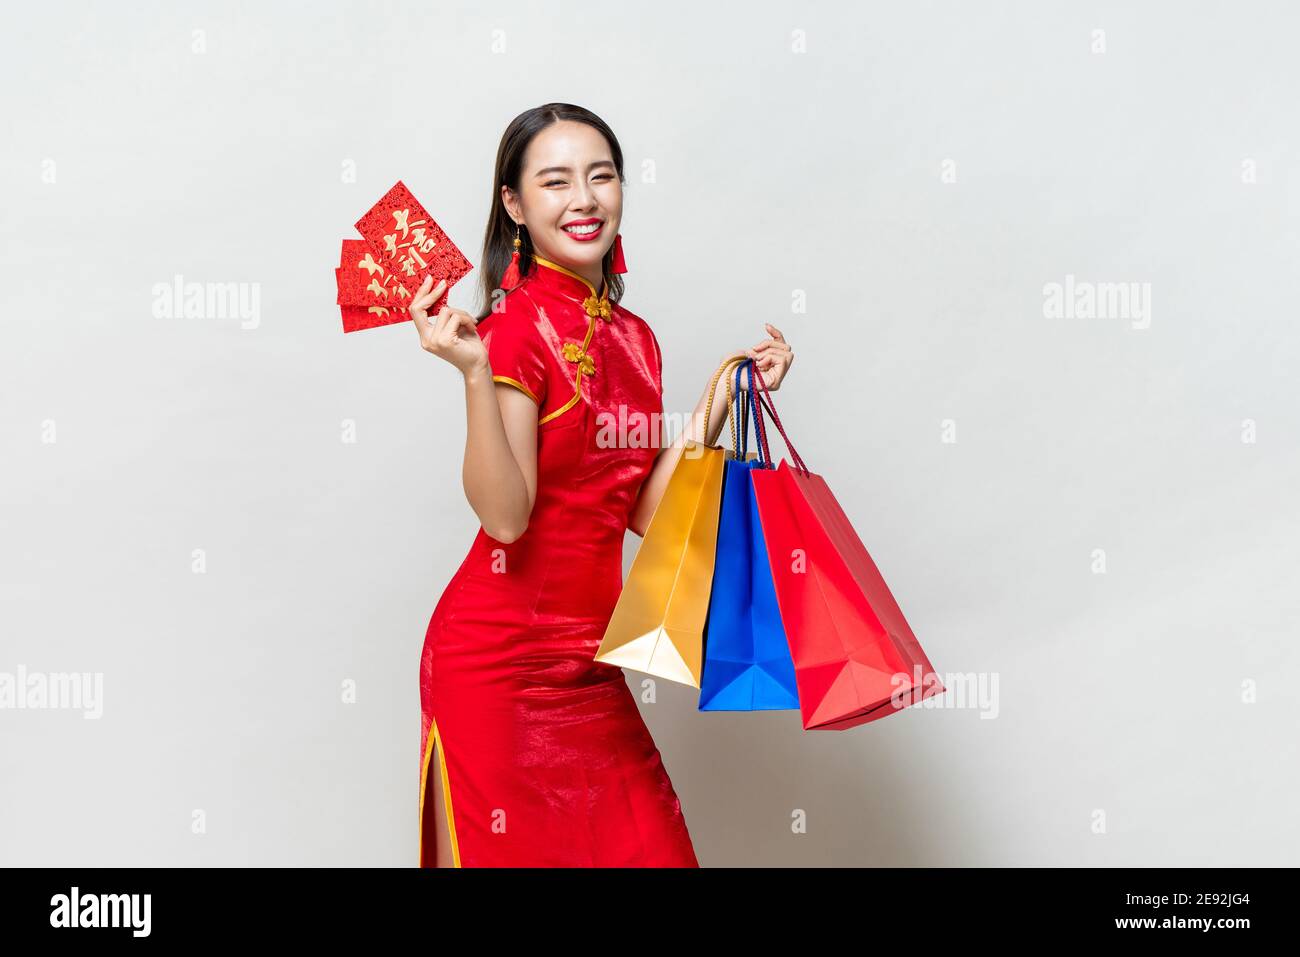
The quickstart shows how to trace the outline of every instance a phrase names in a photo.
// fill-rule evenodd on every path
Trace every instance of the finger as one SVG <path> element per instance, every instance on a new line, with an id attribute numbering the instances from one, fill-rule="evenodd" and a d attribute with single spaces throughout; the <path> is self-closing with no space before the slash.
<path id="1" fill-rule="evenodd" d="M 423 295 L 418 295 L 415 301 L 426 307 L 433 303 L 438 302 L 447 286 L 447 280 L 440 280 L 438 285 L 429 290 Z M 421 291 L 424 287 L 429 285 L 429 281 L 425 280 L 424 285 L 420 286 Z M 420 290 L 416 290 L 418 294 Z"/>
<path id="2" fill-rule="evenodd" d="M 421 314 L 419 318 L 414 319 L 415 324 L 418 337 L 422 348 L 429 352 L 433 341 L 431 324 L 426 315 Z"/>
<path id="3" fill-rule="evenodd" d="M 448 308 L 445 307 L 437 313 L 436 329 L 441 341 L 445 341 L 450 338 L 455 324 L 455 318 Z"/>
<path id="4" fill-rule="evenodd" d="M 771 336 L 780 341 L 784 342 L 783 334 L 775 326 L 770 323 L 765 323 L 765 327 Z"/>
<path id="5" fill-rule="evenodd" d="M 479 338 L 477 331 L 477 322 L 471 315 L 459 310 L 454 310 L 449 321 L 449 334 L 455 336 L 464 334 L 468 338 Z"/>
<path id="6" fill-rule="evenodd" d="M 439 341 L 443 341 L 445 337 L 447 327 L 452 317 L 452 313 L 449 307 L 443 306 L 433 319 L 433 332 Z"/>
<path id="7" fill-rule="evenodd" d="M 768 389 L 776 389 L 784 376 L 785 372 L 785 368 L 783 364 L 775 361 L 765 366 L 759 364 L 759 371 L 760 377 Z"/>
<path id="8" fill-rule="evenodd" d="M 424 296 L 428 291 L 432 277 L 428 276 L 417 289 L 410 305 L 414 306 L 421 301 Z"/>
<path id="9" fill-rule="evenodd" d="M 436 287 L 427 292 L 420 294 L 428 284 L 432 277 L 428 277 L 423 285 L 422 284 L 411 304 L 412 307 L 417 307 L 425 309 L 439 298 L 445 288 L 446 283 L 445 280 L 440 281 Z"/>

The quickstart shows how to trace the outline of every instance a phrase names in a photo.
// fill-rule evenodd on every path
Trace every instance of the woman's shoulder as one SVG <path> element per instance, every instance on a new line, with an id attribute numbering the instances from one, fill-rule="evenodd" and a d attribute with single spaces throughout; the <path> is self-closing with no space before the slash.
<path id="1" fill-rule="evenodd" d="M 653 354 L 657 376 L 662 368 L 662 352 L 656 336 L 651 326 L 645 319 L 618 303 L 613 306 L 619 321 L 627 331 L 627 335 L 639 343 L 643 352 L 648 355 Z"/>
<path id="2" fill-rule="evenodd" d="M 516 286 L 510 290 L 496 295 L 489 310 L 476 323 L 481 335 L 499 329 L 506 335 L 527 335 L 530 330 L 541 333 L 544 320 L 543 314 L 520 287 Z"/>
<path id="3" fill-rule="evenodd" d="M 657 352 L 659 347 L 656 336 L 650 323 L 639 315 L 626 308 L 621 302 L 613 307 L 620 320 L 628 331 L 635 337 L 652 346 Z"/>
<path id="4" fill-rule="evenodd" d="M 653 331 L 649 323 L 639 315 L 633 312 L 620 302 L 613 305 L 613 309 L 618 317 L 624 320 L 630 328 L 644 335 L 653 337 Z"/>
<path id="5" fill-rule="evenodd" d="M 526 394 L 541 407 L 546 400 L 552 363 L 546 337 L 539 324 L 547 322 L 532 306 L 527 297 L 518 286 L 501 295 L 494 297 L 491 309 L 478 321 L 476 329 L 486 350 L 495 381 L 513 386 Z"/>

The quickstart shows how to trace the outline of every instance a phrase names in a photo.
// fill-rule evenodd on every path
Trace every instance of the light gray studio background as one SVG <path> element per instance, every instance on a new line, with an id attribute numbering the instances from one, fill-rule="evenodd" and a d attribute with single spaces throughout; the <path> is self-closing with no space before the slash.
<path id="1" fill-rule="evenodd" d="M 759 342 L 769 320 L 786 333 L 797 359 L 778 397 L 800 453 L 836 492 L 951 692 L 944 700 L 845 732 L 803 732 L 796 712 L 698 713 L 696 692 L 662 680 L 643 712 L 661 749 L 703 865 L 1276 865 L 1297 863 L 1298 479 L 1300 125 L 1296 11 L 1288 3 L 665 3 L 39 4 L 12 14 L 0 42 L 3 310 L 0 328 L 0 673 L 100 675 L 102 717 L 69 706 L 0 710 L 0 863 L 42 865 L 415 865 L 419 751 L 418 660 L 431 611 L 478 529 L 459 482 L 466 422 L 457 372 L 420 349 L 410 324 L 343 335 L 333 287 L 340 242 L 385 190 L 402 178 L 477 264 L 499 137 L 513 115 L 550 100 L 581 103 L 610 122 L 626 153 L 627 306 L 650 321 L 664 347 L 666 409 L 688 413 L 721 354 Z M 168 315 L 154 289 L 177 278 L 256 293 L 256 314 Z M 1051 288 L 1070 282 L 1073 297 L 1113 282 L 1146 291 L 1119 310 L 1053 309 Z M 453 304 L 472 309 L 474 273 L 453 291 Z"/>

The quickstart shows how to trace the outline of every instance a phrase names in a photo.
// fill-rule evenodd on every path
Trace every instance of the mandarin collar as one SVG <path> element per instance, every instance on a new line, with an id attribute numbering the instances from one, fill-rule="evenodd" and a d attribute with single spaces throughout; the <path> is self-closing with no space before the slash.
<path id="1" fill-rule="evenodd" d="M 602 293 L 598 293 L 595 287 L 584 277 L 562 265 L 534 254 L 531 258 L 536 268 L 532 269 L 529 275 L 545 285 L 573 298 L 581 304 L 589 317 L 599 317 L 607 321 L 612 319 L 613 313 L 608 297 L 608 283 L 602 280 Z"/>

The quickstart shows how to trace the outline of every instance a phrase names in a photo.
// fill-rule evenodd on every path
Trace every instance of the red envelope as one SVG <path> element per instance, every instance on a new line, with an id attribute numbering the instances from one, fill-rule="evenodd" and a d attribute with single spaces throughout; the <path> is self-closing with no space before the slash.
<path id="1" fill-rule="evenodd" d="M 376 261 L 367 243 L 362 240 L 344 240 L 341 266 L 336 272 L 339 304 L 360 305 L 383 305 L 405 309 L 410 305 L 411 297 L 405 288 L 389 274 L 387 269 Z"/>
<path id="2" fill-rule="evenodd" d="M 432 276 L 435 284 L 440 280 L 447 280 L 447 291 L 474 267 L 403 184 L 400 179 L 372 209 L 356 223 L 356 228 L 369 244 L 374 257 L 413 296 L 427 276 Z M 441 298 L 428 311 L 433 312 L 445 304 Z"/>
<path id="3" fill-rule="evenodd" d="M 338 292 L 336 303 L 341 306 L 345 305 L 366 307 L 381 304 L 376 297 L 361 289 L 359 284 L 364 281 L 364 273 L 360 279 L 354 279 L 350 282 L 343 279 L 343 268 L 335 269 Z M 390 310 L 401 306 L 393 306 L 391 299 L 388 304 Z"/>
<path id="4" fill-rule="evenodd" d="M 409 314 L 402 316 L 380 307 L 371 307 L 340 305 L 344 333 L 396 323 L 410 318 Z"/>
<path id="5" fill-rule="evenodd" d="M 345 333 L 409 320 L 410 293 L 386 268 L 375 260 L 372 250 L 365 240 L 344 240 L 342 244 L 340 268 L 336 269 L 337 303 L 340 307 Z"/>

